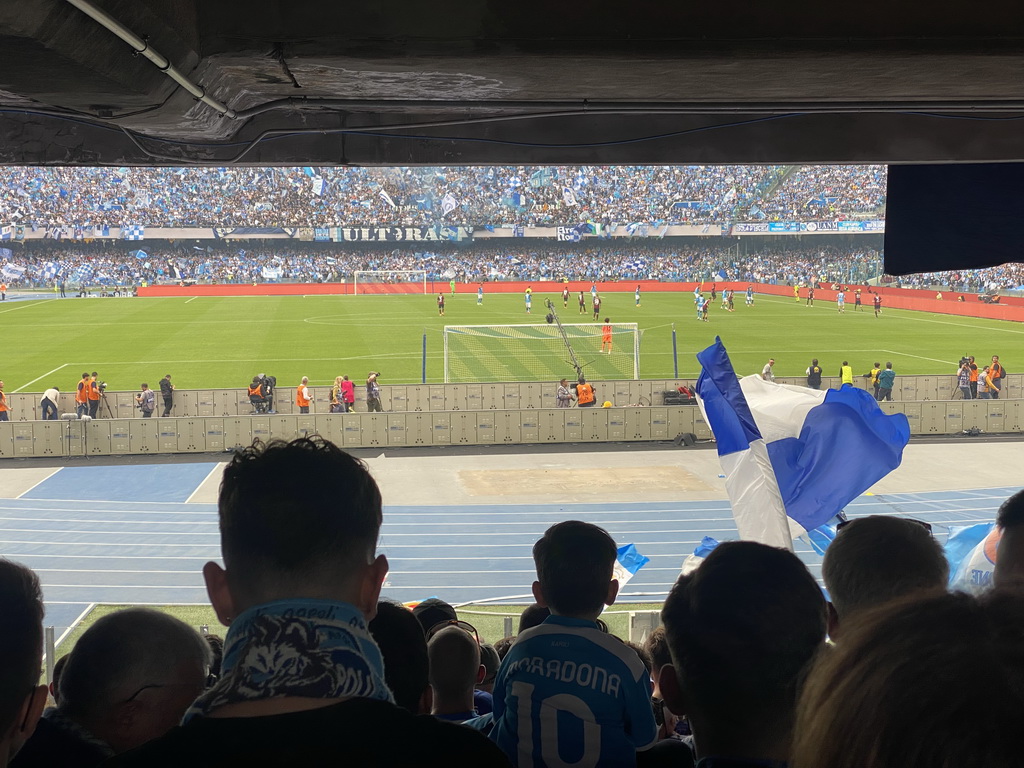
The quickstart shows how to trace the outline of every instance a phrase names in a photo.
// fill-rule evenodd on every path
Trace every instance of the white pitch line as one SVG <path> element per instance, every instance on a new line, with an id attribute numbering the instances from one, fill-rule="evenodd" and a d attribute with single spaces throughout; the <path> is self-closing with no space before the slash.
<path id="1" fill-rule="evenodd" d="M 20 306 L 19 306 L 4 310 L 0 310 L 0 313 L 5 313 L 39 305 L 45 301 L 40 299 L 38 300 L 29 300 L 25 302 Z"/>
<path id="2" fill-rule="evenodd" d="M 13 390 L 12 394 L 19 392 L 37 382 L 57 372 L 70 365 L 70 363 L 66 363 L 52 370 L 25 384 L 18 388 Z"/>
<path id="3" fill-rule="evenodd" d="M 194 299 L 199 298 L 199 296 L 193 296 L 193 297 L 189 299 L 184 303 L 186 304 L 191 303 L 189 302 L 196 300 Z"/>
<path id="4" fill-rule="evenodd" d="M 884 349 L 880 352 L 885 352 L 893 355 L 910 357 L 947 364 L 951 366 L 955 366 L 955 362 L 946 360 L 944 360 L 897 351 Z M 948 375 L 955 375 L 955 373 L 951 373 Z"/>

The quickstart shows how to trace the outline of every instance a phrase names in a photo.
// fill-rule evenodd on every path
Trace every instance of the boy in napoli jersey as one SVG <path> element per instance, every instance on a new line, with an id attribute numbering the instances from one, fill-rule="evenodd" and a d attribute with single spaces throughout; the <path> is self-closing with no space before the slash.
<path id="1" fill-rule="evenodd" d="M 597 620 L 605 605 L 614 604 L 619 584 L 612 576 L 617 554 L 615 543 L 605 530 L 582 521 L 565 521 L 549 528 L 533 549 L 538 578 L 533 584 L 533 593 L 539 604 L 548 607 L 552 613 L 543 623 L 520 634 L 504 660 L 494 684 L 493 728 L 489 735 L 519 768 L 570 765 L 634 765 L 636 752 L 653 746 L 658 732 L 651 706 L 651 682 L 643 664 L 631 648 L 599 628 Z"/>

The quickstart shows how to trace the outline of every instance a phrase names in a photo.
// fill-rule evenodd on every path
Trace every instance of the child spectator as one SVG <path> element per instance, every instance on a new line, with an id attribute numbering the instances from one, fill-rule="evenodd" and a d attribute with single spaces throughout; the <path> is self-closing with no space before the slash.
<path id="1" fill-rule="evenodd" d="M 532 549 L 539 579 L 532 584 L 537 603 L 550 609 L 551 614 L 543 623 L 521 633 L 504 660 L 495 682 L 492 738 L 518 765 L 549 766 L 575 763 L 593 765 L 633 765 L 636 751 L 648 748 L 655 742 L 657 730 L 651 706 L 651 686 L 648 673 L 634 650 L 601 630 L 596 622 L 605 605 L 614 604 L 619 583 L 611 577 L 617 553 L 615 543 L 605 530 L 584 522 L 568 521 L 550 527 Z"/>

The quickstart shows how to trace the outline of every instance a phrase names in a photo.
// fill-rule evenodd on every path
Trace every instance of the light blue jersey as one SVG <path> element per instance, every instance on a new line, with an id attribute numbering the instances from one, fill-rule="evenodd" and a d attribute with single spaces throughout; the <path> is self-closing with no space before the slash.
<path id="1" fill-rule="evenodd" d="M 519 768 L 553 768 L 568 765 L 584 768 L 601 765 L 634 765 L 636 751 L 648 748 L 656 742 L 657 728 L 651 706 L 651 687 L 648 673 L 634 651 L 616 638 L 601 631 L 594 622 L 552 615 L 543 624 L 521 633 L 502 664 L 494 685 L 493 729 L 489 735 Z"/>

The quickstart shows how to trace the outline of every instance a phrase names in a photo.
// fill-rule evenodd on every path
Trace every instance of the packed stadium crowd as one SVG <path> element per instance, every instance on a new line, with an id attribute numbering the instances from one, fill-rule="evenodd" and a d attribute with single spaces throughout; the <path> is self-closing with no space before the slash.
<path id="1" fill-rule="evenodd" d="M 190 242 L 146 241 L 141 244 L 41 240 L 16 246 L 5 259 L 0 253 L 0 274 L 13 286 L 48 288 L 61 281 L 70 286 L 194 282 L 244 283 L 275 281 L 313 283 L 351 281 L 355 271 L 423 270 L 430 281 L 578 280 L 593 281 L 636 280 L 687 281 L 722 279 L 769 283 L 803 283 L 813 280 L 852 282 L 869 280 L 882 274 L 880 253 L 856 244 L 797 248 L 771 243 L 745 244 L 746 251 L 716 238 L 697 245 L 637 242 L 593 241 L 581 243 L 518 240 L 510 244 L 475 243 L 471 246 L 445 243 L 431 244 L 429 250 L 401 250 L 388 247 L 280 241 L 252 241 L 195 246 Z"/>
<path id="2" fill-rule="evenodd" d="M 13 287 L 50 288 L 61 281 L 68 286 L 132 285 L 189 281 L 225 283 L 282 282 L 351 282 L 356 271 L 422 270 L 429 281 L 579 280 L 590 281 L 638 280 L 691 281 L 714 279 L 779 284 L 822 282 L 863 283 L 875 278 L 903 287 L 934 287 L 974 293 L 1020 289 L 1024 284 L 1024 264 L 1011 264 L 985 269 L 930 273 L 895 278 L 883 277 L 882 254 L 850 237 L 838 236 L 831 245 L 808 246 L 781 238 L 750 239 L 737 246 L 717 238 L 700 240 L 698 245 L 673 241 L 624 241 L 592 240 L 578 244 L 524 239 L 502 244 L 481 242 L 472 244 L 432 243 L 427 250 L 409 250 L 378 246 L 258 240 L 195 245 L 199 241 L 91 242 L 36 240 L 0 250 L 0 276 Z"/>
<path id="3" fill-rule="evenodd" d="M 43 608 L 39 579 L 28 567 L 0 558 L 0 643 L 0 762 L 15 768 L 328 765 L 389 766 L 562 766 L 871 768 L 1012 766 L 1021 762 L 1016 726 L 1024 705 L 1024 491 L 1004 501 L 995 523 L 1002 537 L 990 583 L 965 592 L 948 592 L 950 565 L 927 523 L 901 516 L 876 514 L 843 522 L 825 551 L 821 572 L 829 600 L 807 568 L 792 552 L 750 541 L 720 543 L 687 562 L 660 609 L 661 625 L 636 643 L 610 633 L 600 615 L 619 595 L 616 541 L 601 527 L 573 519 L 550 526 L 532 547 L 534 573 L 522 574 L 537 601 L 522 612 L 515 635 L 484 638 L 463 613 L 439 597 L 408 606 L 380 599 L 390 564 L 377 548 L 383 514 L 380 491 L 363 463 L 317 437 L 254 446 L 236 454 L 225 469 L 218 502 L 223 563 L 209 562 L 202 568 L 208 595 L 227 636 L 203 635 L 177 619 L 144 607 L 115 611 L 90 625 L 55 669 L 52 686 L 40 685 Z"/>
<path id="4" fill-rule="evenodd" d="M 574 224 L 590 220 L 604 224 L 638 222 L 656 224 L 734 222 L 771 220 L 808 221 L 882 214 L 885 197 L 886 166 L 497 166 L 456 168 L 215 168 L 7 167 L 0 169 L 0 223 L 43 227 L 150 226 L 177 227 L 274 227 L 426 225 L 438 223 L 479 227 L 505 225 L 536 226 Z"/>

